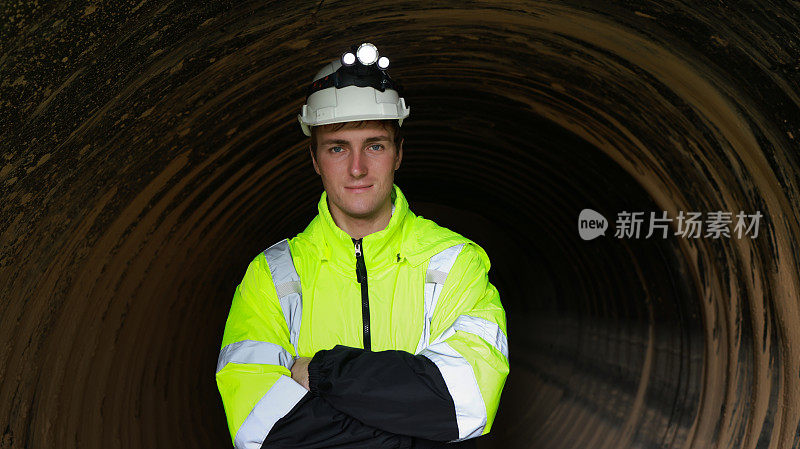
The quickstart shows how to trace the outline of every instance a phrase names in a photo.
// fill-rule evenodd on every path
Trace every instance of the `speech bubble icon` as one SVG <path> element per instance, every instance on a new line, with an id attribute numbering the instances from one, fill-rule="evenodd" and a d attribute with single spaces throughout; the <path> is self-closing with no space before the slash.
<path id="1" fill-rule="evenodd" d="M 583 240 L 591 240 L 601 235 L 605 236 L 605 232 L 608 227 L 608 222 L 604 216 L 597 212 L 591 209 L 583 209 L 580 213 L 578 219 L 578 229 L 580 236 Z"/>

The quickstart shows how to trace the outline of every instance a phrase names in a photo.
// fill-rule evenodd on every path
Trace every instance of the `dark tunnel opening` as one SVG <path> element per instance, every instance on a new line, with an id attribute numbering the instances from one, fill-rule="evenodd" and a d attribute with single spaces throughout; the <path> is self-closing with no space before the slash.
<path id="1" fill-rule="evenodd" d="M 372 41 L 392 59 L 392 76 L 403 83 L 412 114 L 404 125 L 405 155 L 396 180 L 416 213 L 478 241 L 492 259 L 491 277 L 507 311 L 511 368 L 492 433 L 477 440 L 482 448 L 798 448 L 800 404 L 799 148 L 795 139 L 800 132 L 798 5 L 773 2 L 689 5 L 677 2 L 478 2 L 433 5 L 425 3 L 195 3 L 144 1 L 136 4 L 7 4 L 0 42 L 0 182 L 3 186 L 0 221 L 0 448 L 77 447 L 228 447 L 231 440 L 213 374 L 230 299 L 250 260 L 267 246 L 301 231 L 315 214 L 321 188 L 296 119 L 307 84 L 316 69 L 354 42 Z M 681 237 L 673 221 L 666 236 L 647 236 L 646 220 L 639 238 L 615 235 L 617 215 L 636 211 L 676 216 L 687 211 L 763 213 L 758 237 Z M 594 209 L 610 222 L 605 236 L 583 241 L 576 226 L 583 209 Z"/>

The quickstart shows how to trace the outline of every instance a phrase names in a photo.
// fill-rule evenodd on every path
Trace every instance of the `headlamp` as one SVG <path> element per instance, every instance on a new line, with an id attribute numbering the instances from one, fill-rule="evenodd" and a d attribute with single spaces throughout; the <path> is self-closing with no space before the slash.
<path id="1" fill-rule="evenodd" d="M 401 87 L 389 77 L 385 70 L 389 65 L 389 59 L 384 56 L 379 57 L 378 49 L 372 43 L 362 43 L 358 47 L 354 46 L 342 55 L 340 59 L 342 66 L 332 73 L 313 82 L 307 92 L 307 97 L 317 91 L 331 87 L 340 88 L 349 86 L 366 87 L 372 87 L 382 92 L 388 89 L 392 89 L 400 93 Z"/>

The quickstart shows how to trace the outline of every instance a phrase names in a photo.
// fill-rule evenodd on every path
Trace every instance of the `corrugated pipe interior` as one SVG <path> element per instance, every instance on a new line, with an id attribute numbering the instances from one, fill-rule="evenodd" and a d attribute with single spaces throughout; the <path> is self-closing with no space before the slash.
<path id="1" fill-rule="evenodd" d="M 391 75 L 404 84 L 412 115 L 404 124 L 405 156 L 396 180 L 416 212 L 479 241 L 492 259 L 491 275 L 508 313 L 511 372 L 492 433 L 478 442 L 480 448 L 797 448 L 800 417 L 800 181 L 799 14 L 797 2 L 562 1 L 472 2 L 154 2 L 14 2 L 3 7 L 0 34 L 0 448 L 217 448 L 231 445 L 213 375 L 232 293 L 250 259 L 272 244 L 299 232 L 314 215 L 321 188 L 296 118 L 308 83 L 319 68 L 354 43 L 370 41 L 392 60 Z M 758 235 L 698 236 L 678 234 L 677 221 L 647 237 L 651 211 L 659 218 L 665 210 L 670 217 L 693 213 L 762 214 Z M 586 241 L 579 236 L 578 215 L 588 208 L 609 220 L 605 235 Z M 618 217 L 644 211 L 641 234 L 616 234 Z"/>

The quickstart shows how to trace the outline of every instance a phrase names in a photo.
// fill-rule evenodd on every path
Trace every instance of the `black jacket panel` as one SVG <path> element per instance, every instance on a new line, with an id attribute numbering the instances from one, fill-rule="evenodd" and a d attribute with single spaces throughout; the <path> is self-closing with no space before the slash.
<path id="1" fill-rule="evenodd" d="M 322 398 L 307 394 L 295 406 L 288 414 L 276 422 L 262 445 L 262 449 L 277 449 L 281 448 L 304 449 L 330 448 L 335 449 L 385 449 L 392 448 L 427 449 L 443 447 L 441 442 L 430 441 L 392 433 L 369 426 L 334 408 Z"/>
<path id="2" fill-rule="evenodd" d="M 398 350 L 373 352 L 358 348 L 337 345 L 333 349 L 318 351 L 308 366 L 310 391 L 326 400 L 337 409 L 369 425 L 393 433 L 440 441 L 450 441 L 458 438 L 458 428 L 453 400 L 438 367 L 428 358 Z"/>

